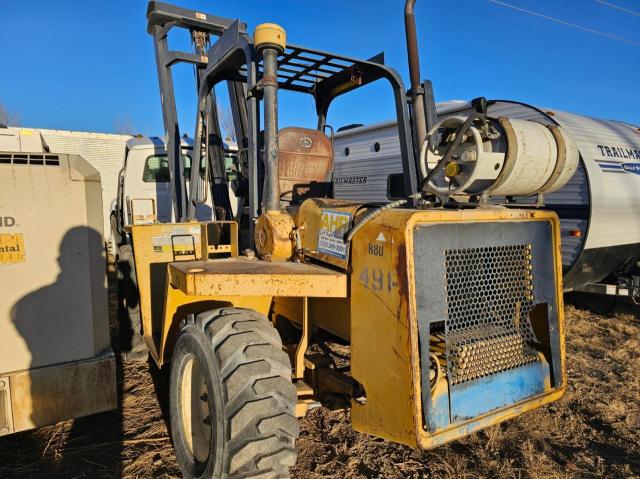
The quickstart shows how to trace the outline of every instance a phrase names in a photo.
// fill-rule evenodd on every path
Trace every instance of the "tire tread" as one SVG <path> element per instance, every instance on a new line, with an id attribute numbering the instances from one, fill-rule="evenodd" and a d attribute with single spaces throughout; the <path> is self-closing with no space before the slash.
<path id="1" fill-rule="evenodd" d="M 266 317 L 252 310 L 236 308 L 224 308 L 199 314 L 195 323 L 203 329 L 211 343 L 222 379 L 225 400 L 224 411 L 226 438 L 227 462 L 224 466 L 224 473 L 230 478 L 264 477 L 269 478 L 289 478 L 289 469 L 296 461 L 295 441 L 299 433 L 299 425 L 295 416 L 296 390 L 291 381 L 291 364 L 288 356 L 283 350 L 279 334 Z"/>

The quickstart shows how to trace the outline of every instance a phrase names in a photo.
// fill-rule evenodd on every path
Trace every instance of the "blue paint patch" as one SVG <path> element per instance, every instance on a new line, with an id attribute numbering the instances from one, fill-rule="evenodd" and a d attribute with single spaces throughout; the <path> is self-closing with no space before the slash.
<path id="1" fill-rule="evenodd" d="M 450 423 L 450 419 L 448 386 L 446 380 L 443 379 L 442 386 L 437 388 L 433 395 L 427 389 L 426 394 L 429 394 L 426 418 L 427 427 L 429 431 L 433 432 L 439 429 L 444 429 L 448 427 Z"/>
<path id="2" fill-rule="evenodd" d="M 496 409 L 510 405 L 543 392 L 545 383 L 549 381 L 549 368 L 547 364 L 537 361 L 532 363 L 475 380 L 451 386 L 450 391 L 450 397 L 451 419 L 452 423 L 472 419 Z"/>
<path id="3" fill-rule="evenodd" d="M 621 166 L 625 171 L 639 175 L 640 175 L 640 163 L 623 163 Z"/>

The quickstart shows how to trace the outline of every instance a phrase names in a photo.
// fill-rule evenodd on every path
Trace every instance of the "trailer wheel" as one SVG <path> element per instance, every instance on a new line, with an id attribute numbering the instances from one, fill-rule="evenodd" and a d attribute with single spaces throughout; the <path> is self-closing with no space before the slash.
<path id="1" fill-rule="evenodd" d="M 118 253 L 117 248 L 121 246 L 123 239 L 118 227 L 116 214 L 110 214 L 110 220 L 111 234 L 113 238 L 115 245 L 116 249 L 114 251 L 114 255 Z"/>
<path id="2" fill-rule="evenodd" d="M 224 308 L 199 314 L 196 319 L 187 319 L 178 335 L 171 360 L 170 389 L 170 415 L 172 434 L 177 461 L 185 478 L 289 478 L 289 469 L 296 460 L 295 441 L 299 433 L 299 425 L 295 416 L 296 390 L 291 381 L 291 366 L 289 358 L 283 350 L 279 334 L 266 317 L 248 309 Z"/>
<path id="3" fill-rule="evenodd" d="M 148 351 L 143 339 L 139 296 L 133 251 L 131 245 L 124 245 L 119 248 L 117 268 L 118 309 L 121 345 L 125 361 L 129 362 L 138 361 L 146 361 L 148 357 Z"/>

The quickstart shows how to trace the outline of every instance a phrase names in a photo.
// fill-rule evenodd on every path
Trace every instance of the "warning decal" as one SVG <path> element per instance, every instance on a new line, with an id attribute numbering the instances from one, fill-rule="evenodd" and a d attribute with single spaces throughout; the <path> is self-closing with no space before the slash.
<path id="1" fill-rule="evenodd" d="M 0 265 L 5 264 L 18 263 L 26 261 L 25 255 L 24 239 L 22 234 L 0 234 Z"/>
<path id="2" fill-rule="evenodd" d="M 194 256 L 196 247 L 200 244 L 200 226 L 186 228 L 178 227 L 169 232 L 163 234 L 159 236 L 153 236 L 151 239 L 154 253 L 172 253 L 176 256 Z"/>
<path id="3" fill-rule="evenodd" d="M 322 214 L 318 240 L 318 251 L 324 253 L 341 258 L 346 258 L 346 244 L 343 238 L 348 229 L 352 217 L 350 213 L 346 213 L 325 210 Z"/>

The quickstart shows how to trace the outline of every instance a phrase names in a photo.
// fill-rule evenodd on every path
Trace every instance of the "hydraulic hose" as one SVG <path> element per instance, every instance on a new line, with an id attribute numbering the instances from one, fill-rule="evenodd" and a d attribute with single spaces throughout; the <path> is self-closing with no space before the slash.
<path id="1" fill-rule="evenodd" d="M 409 198 L 394 201 L 379 207 L 366 213 L 360 221 L 349 229 L 344 236 L 344 241 L 349 242 L 353 237 L 365 224 L 379 215 L 383 212 L 390 209 L 402 206 L 407 203 L 411 199 L 420 198 L 421 194 L 417 194 L 407 197 Z"/>

